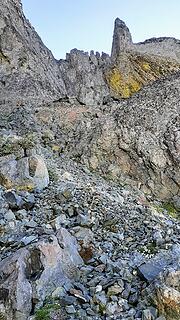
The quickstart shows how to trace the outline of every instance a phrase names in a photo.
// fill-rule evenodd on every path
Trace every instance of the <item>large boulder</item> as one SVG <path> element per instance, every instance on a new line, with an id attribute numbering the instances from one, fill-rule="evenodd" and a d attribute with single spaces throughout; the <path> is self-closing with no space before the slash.
<path id="1" fill-rule="evenodd" d="M 44 299 L 50 296 L 55 289 L 64 285 L 70 285 L 78 275 L 78 266 L 84 263 L 83 262 L 78 252 L 78 246 L 74 237 L 72 237 L 66 229 L 61 228 L 56 236 L 46 237 L 42 238 L 36 243 L 17 251 L 9 257 L 0 262 L 0 276 L 1 280 L 0 289 L 0 314 L 6 315 L 8 320 L 26 320 L 34 308 L 42 306 Z"/>
<path id="2" fill-rule="evenodd" d="M 35 190 L 42 190 L 48 186 L 49 180 L 49 176 L 47 168 L 44 159 L 40 156 L 35 154 L 35 155 L 29 157 L 25 157 L 18 159 L 12 154 L 0 157 L 0 182 L 3 186 L 7 188 L 7 189 L 16 188 L 20 190 L 26 190 L 30 191 Z"/>
<path id="3" fill-rule="evenodd" d="M 180 320 L 180 246 L 176 245 L 169 251 L 160 253 L 146 263 L 139 267 L 140 275 L 151 284 L 146 288 L 144 292 L 144 296 L 149 302 L 151 304 L 155 305 L 159 312 L 159 314 L 165 316 L 166 320 Z"/>

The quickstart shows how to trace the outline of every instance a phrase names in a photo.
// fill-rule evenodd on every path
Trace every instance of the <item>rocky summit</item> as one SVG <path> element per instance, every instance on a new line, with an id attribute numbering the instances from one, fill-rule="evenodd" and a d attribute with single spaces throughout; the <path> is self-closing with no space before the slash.
<path id="1" fill-rule="evenodd" d="M 56 60 L 47 48 L 24 15 L 21 0 L 0 0 L 0 320 L 7 320 L 140 320 L 180 320 L 180 314 L 180 158 L 180 40 L 166 37 L 149 39 L 140 43 L 134 43 L 130 31 L 124 22 L 118 18 L 115 20 L 111 54 L 88 53 L 75 49 L 68 53 L 65 60 Z"/>

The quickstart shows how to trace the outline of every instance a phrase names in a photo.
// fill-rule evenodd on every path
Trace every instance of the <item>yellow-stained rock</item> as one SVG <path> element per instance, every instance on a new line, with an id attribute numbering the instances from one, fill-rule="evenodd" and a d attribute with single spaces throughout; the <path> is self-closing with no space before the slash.
<path id="1" fill-rule="evenodd" d="M 163 77 L 171 74 L 180 70 L 180 64 L 176 61 L 151 55 L 135 53 L 135 52 L 128 51 L 120 53 L 118 58 L 115 63 L 111 68 L 106 74 L 106 79 L 112 95 L 119 98 L 128 98 L 138 91 L 144 86 Z"/>

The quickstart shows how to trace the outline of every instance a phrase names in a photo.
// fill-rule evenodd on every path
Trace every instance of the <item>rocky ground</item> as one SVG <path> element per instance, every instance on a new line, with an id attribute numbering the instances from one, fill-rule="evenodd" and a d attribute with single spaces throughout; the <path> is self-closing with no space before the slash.
<path id="1" fill-rule="evenodd" d="M 153 38 L 137 44 L 133 44 L 130 32 L 124 22 L 117 18 L 115 24 L 111 56 L 92 52 L 88 53 L 74 49 L 62 60 L 57 61 L 43 43 L 23 13 L 21 0 L 0 0 L 0 320 L 110 320 L 180 320 L 180 176 L 179 172 L 180 152 L 179 110 L 180 104 L 180 41 L 173 38 Z"/>
<path id="2" fill-rule="evenodd" d="M 164 205 L 144 196 L 138 189 L 125 188 L 114 183 L 103 179 L 87 170 L 87 168 L 65 158 L 53 158 L 49 156 L 46 161 L 50 167 L 54 165 L 54 175 L 51 179 L 49 186 L 43 191 L 34 193 L 1 189 L 1 260 L 0 264 L 1 274 L 1 283 L 0 290 L 6 312 L 5 316 L 1 307 L 2 319 L 11 319 L 12 304 L 14 304 L 15 319 L 139 319 L 150 320 L 179 319 L 179 262 L 180 249 L 179 242 L 180 238 L 178 218 L 178 214 L 169 204 Z M 56 269 L 51 265 L 58 254 L 62 257 L 59 250 L 54 250 L 55 245 L 66 251 L 65 255 L 60 264 L 64 271 L 59 275 L 59 267 L 56 260 Z M 30 253 L 30 258 L 24 262 L 18 259 L 24 255 L 25 251 Z M 50 264 L 42 258 L 46 255 L 47 249 L 52 260 Z M 27 296 L 27 283 L 29 284 L 31 293 Z M 18 290 L 23 293 L 24 287 L 26 294 L 19 295 Z M 68 279 L 63 275 L 68 270 Z M 57 271 L 52 276 L 51 269 Z M 46 282 L 46 291 L 42 283 Z M 66 255 L 70 249 L 70 256 Z M 12 274 L 16 274 L 13 278 L 12 286 Z M 23 262 L 26 266 L 23 271 Z M 48 288 L 47 282 L 51 282 Z"/>

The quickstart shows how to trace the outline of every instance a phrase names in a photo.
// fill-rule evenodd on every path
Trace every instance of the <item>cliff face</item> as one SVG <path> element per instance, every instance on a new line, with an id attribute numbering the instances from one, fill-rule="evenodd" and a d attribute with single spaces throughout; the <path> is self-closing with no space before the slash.
<path id="1" fill-rule="evenodd" d="M 0 72 L 0 79 L 1 101 L 6 100 L 15 104 L 29 101 L 30 103 L 54 100 L 68 95 L 69 96 L 77 97 L 82 103 L 96 104 L 101 102 L 103 98 L 108 92 L 107 84 L 105 82 L 101 68 L 102 62 L 100 57 L 93 54 L 90 56 L 78 50 L 72 50 L 65 61 L 56 61 L 51 53 L 44 45 L 34 29 L 24 15 L 20 1 L 6 0 L 1 0 L 0 5 Z"/>
<path id="2" fill-rule="evenodd" d="M 100 173 L 104 176 L 116 181 L 124 185 L 133 185 L 139 188 L 148 194 L 167 201 L 174 199 L 179 195 L 179 187 L 180 183 L 179 176 L 179 131 L 180 81 L 179 83 L 180 75 L 176 74 L 165 80 L 160 80 L 155 83 L 144 88 L 137 94 L 130 98 L 116 102 L 111 101 L 101 107 L 91 108 L 87 108 L 87 106 L 75 105 L 59 102 L 49 105 L 42 106 L 37 110 L 33 122 L 38 123 L 42 130 L 42 136 L 47 131 L 54 132 L 56 138 L 54 144 L 60 145 L 65 153 L 84 164 L 90 169 Z"/>
<path id="3" fill-rule="evenodd" d="M 180 70 L 180 42 L 172 38 L 167 38 L 151 39 L 139 44 L 133 44 L 130 32 L 124 22 L 117 18 L 115 22 L 111 58 L 106 54 L 102 54 L 91 52 L 90 54 L 74 49 L 67 55 L 66 60 L 56 61 L 52 54 L 44 45 L 32 26 L 23 14 L 21 2 L 10 0 L 1 0 L 0 15 L 1 19 L 0 28 L 0 79 L 1 101 L 6 100 L 18 104 L 23 101 L 38 102 L 55 100 L 65 96 L 75 97 L 82 103 L 88 105 L 97 105 L 102 103 L 104 98 L 110 96 L 118 98 L 127 98 L 139 90 L 145 85 L 158 79 Z"/>
<path id="4" fill-rule="evenodd" d="M 166 38 L 150 39 L 142 43 L 133 44 L 130 32 L 126 25 L 118 17 L 115 22 L 113 41 L 111 57 L 111 61 L 112 61 L 110 69 L 106 74 L 106 78 L 110 89 L 111 95 L 118 98 L 127 98 L 140 90 L 145 85 L 163 77 L 165 77 L 180 70 L 180 41 L 172 38 Z"/>
<path id="5" fill-rule="evenodd" d="M 0 52 L 1 56 L 0 73 L 1 97 L 1 127 L 27 133 L 32 126 L 35 131 L 39 130 L 42 134 L 45 128 L 52 131 L 57 138 L 57 143 L 63 143 L 70 157 L 77 157 L 89 167 L 122 182 L 132 181 L 143 189 L 163 199 L 168 199 L 177 195 L 179 191 L 179 134 L 178 127 L 179 105 L 179 86 L 180 42 L 172 38 L 161 38 L 147 40 L 143 43 L 133 44 L 130 32 L 124 22 L 117 18 L 115 22 L 111 57 L 104 53 L 100 56 L 92 51 L 90 54 L 74 49 L 67 55 L 66 60 L 56 61 L 49 50 L 45 46 L 33 28 L 23 15 L 21 1 L 7 0 L 1 4 L 0 43 Z M 145 84 L 146 86 L 141 92 L 130 99 L 114 102 L 113 97 L 120 98 L 128 98 L 141 89 Z M 64 111 L 74 109 L 73 113 Z"/>
<path id="6" fill-rule="evenodd" d="M 23 14 L 21 3 L 20 1 L 0 0 L 0 49 L 0 79 L 1 101 L 6 100 L 11 101 L 15 104 L 24 100 L 27 101 L 39 101 L 51 99 L 57 96 L 65 95 L 66 91 L 62 78 L 59 75 L 59 69 L 56 61 L 49 50 L 45 47 L 40 38 Z"/>
<path id="7" fill-rule="evenodd" d="M 0 0 L 0 320 L 61 319 L 113 320 L 159 319 L 175 320 L 180 319 L 179 225 L 180 199 L 180 70 L 180 41 L 170 38 L 151 39 L 141 43 L 133 44 L 130 32 L 124 22 L 116 18 L 111 56 L 91 52 L 90 54 L 74 49 L 66 56 L 66 60 L 56 61 L 22 13 L 21 0 Z"/>

